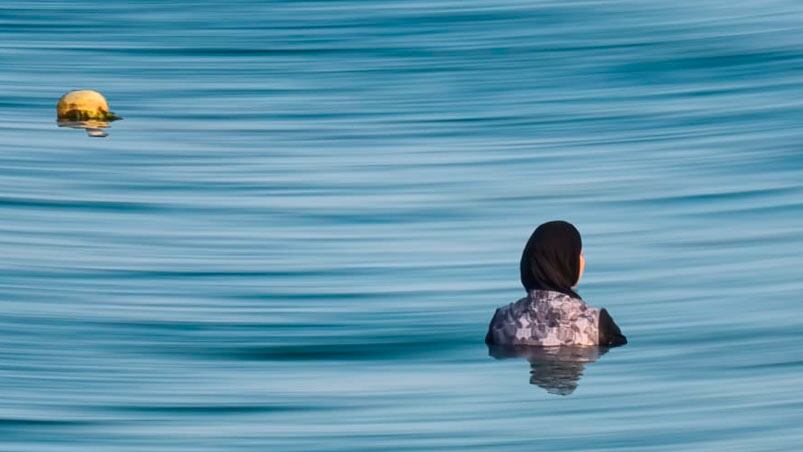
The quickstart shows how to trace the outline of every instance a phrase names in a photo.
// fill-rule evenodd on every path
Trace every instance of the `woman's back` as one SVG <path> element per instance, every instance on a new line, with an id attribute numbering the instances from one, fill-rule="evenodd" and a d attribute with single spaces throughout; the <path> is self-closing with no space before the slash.
<path id="1" fill-rule="evenodd" d="M 537 289 L 529 292 L 528 296 L 497 310 L 491 321 L 486 338 L 486 344 L 518 346 L 570 346 L 621 345 L 628 342 L 605 310 L 589 306 L 582 300 L 561 292 Z"/>

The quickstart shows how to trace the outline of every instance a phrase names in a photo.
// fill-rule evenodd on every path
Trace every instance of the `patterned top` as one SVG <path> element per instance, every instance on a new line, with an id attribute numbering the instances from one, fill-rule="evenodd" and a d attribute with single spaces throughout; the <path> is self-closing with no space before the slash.
<path id="1" fill-rule="evenodd" d="M 560 292 L 544 290 L 532 290 L 528 296 L 497 310 L 491 322 L 486 340 L 488 344 L 506 345 L 557 346 L 573 345 L 588 346 L 601 345 L 599 326 L 600 322 L 601 310 L 587 305 L 584 301 Z"/>

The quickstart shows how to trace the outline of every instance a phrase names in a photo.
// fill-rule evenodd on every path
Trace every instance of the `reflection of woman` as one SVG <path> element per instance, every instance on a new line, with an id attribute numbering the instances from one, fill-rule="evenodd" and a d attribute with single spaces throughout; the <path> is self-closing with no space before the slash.
<path id="1" fill-rule="evenodd" d="M 584 370 L 585 365 L 593 363 L 609 349 L 605 347 L 568 346 L 558 347 L 519 347 L 489 346 L 489 354 L 498 359 L 517 357 L 525 358 L 530 362 L 531 368 L 530 383 L 538 386 L 553 394 L 562 395 L 569 395 L 576 389 Z"/>
<path id="2" fill-rule="evenodd" d="M 534 231 L 523 252 L 520 265 L 521 281 L 529 295 L 507 306 L 497 309 L 490 323 L 486 339 L 488 345 L 497 345 L 566 346 L 621 345 L 628 342 L 606 310 L 588 306 L 573 289 L 581 278 L 585 265 L 580 234 L 574 226 L 564 221 L 552 221 L 541 225 Z"/>

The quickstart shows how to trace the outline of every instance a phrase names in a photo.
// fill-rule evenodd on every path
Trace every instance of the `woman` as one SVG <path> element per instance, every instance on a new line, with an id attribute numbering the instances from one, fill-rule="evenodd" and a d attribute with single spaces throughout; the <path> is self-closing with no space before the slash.
<path id="1" fill-rule="evenodd" d="M 580 234 L 574 226 L 564 221 L 552 221 L 541 225 L 534 231 L 523 252 L 520 264 L 521 281 L 528 294 L 525 298 L 497 310 L 489 326 L 485 341 L 488 345 L 575 346 L 610 346 L 627 344 L 627 340 L 606 310 L 588 306 L 573 289 L 582 277 L 585 265 Z"/>

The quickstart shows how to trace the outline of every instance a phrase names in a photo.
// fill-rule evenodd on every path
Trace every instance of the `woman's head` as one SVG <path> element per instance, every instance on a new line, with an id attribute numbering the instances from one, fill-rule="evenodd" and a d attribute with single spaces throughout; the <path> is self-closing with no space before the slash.
<path id="1" fill-rule="evenodd" d="M 563 221 L 552 221 L 540 225 L 532 234 L 526 245 L 521 258 L 520 267 L 521 280 L 524 287 L 528 292 L 537 289 L 559 291 L 578 298 L 580 297 L 571 288 L 578 283 L 584 269 L 585 261 L 582 255 L 582 241 L 578 230 L 570 223 Z"/>

